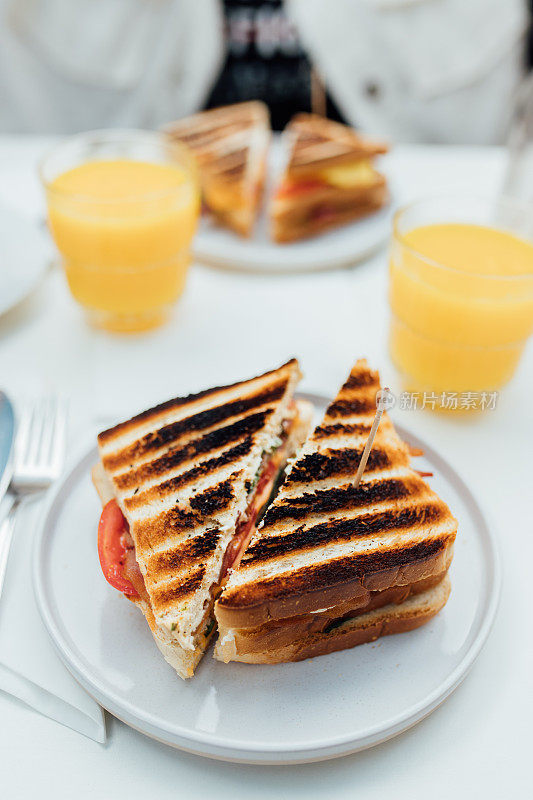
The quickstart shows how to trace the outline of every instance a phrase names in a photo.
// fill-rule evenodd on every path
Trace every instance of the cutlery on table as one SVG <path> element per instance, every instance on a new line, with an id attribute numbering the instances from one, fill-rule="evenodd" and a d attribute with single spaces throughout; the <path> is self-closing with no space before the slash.
<path id="1" fill-rule="evenodd" d="M 13 464 L 13 472 L 7 493 L 11 501 L 10 507 L 0 526 L 0 596 L 2 591 L 11 541 L 18 509 L 25 501 L 39 497 L 60 474 L 64 458 L 66 430 L 66 413 L 63 403 L 55 397 L 35 404 L 30 412 L 23 415 L 20 421 L 16 437 Z"/>
<path id="2" fill-rule="evenodd" d="M 0 390 L 0 502 L 1 502 L 7 490 L 12 477 L 13 465 L 13 446 L 15 431 L 15 423 L 13 407 L 9 399 L 5 393 Z"/>

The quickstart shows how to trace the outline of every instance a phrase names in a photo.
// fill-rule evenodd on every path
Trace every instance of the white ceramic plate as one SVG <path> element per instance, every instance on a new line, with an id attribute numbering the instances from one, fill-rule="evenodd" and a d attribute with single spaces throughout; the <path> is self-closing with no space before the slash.
<path id="1" fill-rule="evenodd" d="M 204 263 L 229 269 L 253 272 L 300 272 L 333 269 L 352 265 L 368 257 L 387 241 L 392 229 L 392 218 L 395 210 L 394 201 L 377 213 L 342 227 L 306 240 L 285 244 L 275 244 L 268 235 L 268 220 L 264 209 L 259 218 L 251 238 L 247 239 L 217 225 L 206 216 L 202 216 L 197 234 L 193 243 L 193 253 L 196 260 Z M 265 197 L 270 195 L 283 158 L 282 145 L 276 136 L 270 149 Z"/>
<path id="2" fill-rule="evenodd" d="M 21 301 L 34 289 L 45 274 L 50 258 L 51 248 L 47 237 L 36 222 L 9 208 L 0 207 L 0 239 L 1 243 L 0 254 L 0 316 Z"/>
<path id="3" fill-rule="evenodd" d="M 429 482 L 449 504 L 460 523 L 452 569 L 452 594 L 444 610 L 425 626 L 410 633 L 386 637 L 372 644 L 298 663 L 270 666 L 218 663 L 209 650 L 191 681 L 181 681 L 159 655 L 142 614 L 106 583 L 100 570 L 95 541 L 100 505 L 90 480 L 90 469 L 96 458 L 96 447 L 90 446 L 74 461 L 52 495 L 36 538 L 34 557 L 34 581 L 37 601 L 45 624 L 62 659 L 77 680 L 111 713 L 145 734 L 173 746 L 205 756 L 251 763 L 292 763 L 326 759 L 368 748 L 405 730 L 434 710 L 465 677 L 488 635 L 497 605 L 500 571 L 494 539 L 472 494 L 452 468 L 427 444 L 399 427 L 400 434 L 411 444 L 424 449 L 425 457 L 418 459 L 420 468 L 435 472 Z M 313 397 L 318 413 L 322 414 L 327 399 Z"/>

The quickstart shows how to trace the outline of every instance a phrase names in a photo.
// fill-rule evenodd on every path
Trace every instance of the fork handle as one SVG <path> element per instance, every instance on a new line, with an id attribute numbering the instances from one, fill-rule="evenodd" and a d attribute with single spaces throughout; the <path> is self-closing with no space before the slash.
<path id="1" fill-rule="evenodd" d="M 13 498 L 12 504 L 0 525 L 0 597 L 3 588 L 12 536 L 15 525 L 16 513 L 21 503 L 21 497 L 18 495 Z"/>

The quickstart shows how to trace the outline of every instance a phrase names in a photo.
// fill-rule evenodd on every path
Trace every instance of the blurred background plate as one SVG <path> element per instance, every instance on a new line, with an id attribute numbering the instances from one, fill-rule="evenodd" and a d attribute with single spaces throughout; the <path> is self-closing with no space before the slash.
<path id="1" fill-rule="evenodd" d="M 189 752 L 229 761 L 283 764 L 322 760 L 367 748 L 396 735 L 427 716 L 458 686 L 472 665 L 488 635 L 497 605 L 500 570 L 494 540 L 476 501 L 454 470 L 429 445 L 398 426 L 399 433 L 413 446 L 423 448 L 426 456 L 417 460 L 416 467 L 435 473 L 428 481 L 452 509 L 460 524 L 451 571 L 452 593 L 443 611 L 420 629 L 348 650 L 298 663 L 271 665 L 222 664 L 214 660 L 210 648 L 192 680 L 182 682 L 164 661 L 139 610 L 106 584 L 98 561 L 96 537 L 100 506 L 89 472 L 97 457 L 96 445 L 90 444 L 73 463 L 51 498 L 34 545 L 34 584 L 41 615 L 61 658 L 77 680 L 110 712 L 144 734 Z M 323 397 L 302 395 L 313 400 L 320 415 L 329 401 Z"/>
<path id="2" fill-rule="evenodd" d="M 333 269 L 350 266 L 368 257 L 383 245 L 389 239 L 395 206 L 394 201 L 394 188 L 390 186 L 392 199 L 388 206 L 369 216 L 309 239 L 287 244 L 275 244 L 269 236 L 266 209 L 268 205 L 266 201 L 251 238 L 247 239 L 217 225 L 205 215 L 201 218 L 198 231 L 192 246 L 194 259 L 203 263 L 228 269 L 252 272 L 301 272 Z M 269 198 L 283 162 L 283 147 L 279 136 L 275 136 L 270 149 L 265 197 Z M 379 168 L 386 176 L 386 169 Z"/>
<path id="3" fill-rule="evenodd" d="M 49 265 L 51 256 L 51 244 L 43 227 L 33 220 L 5 206 L 0 206 L 0 315 L 6 312 L 26 297 L 38 284 L 44 275 Z"/>

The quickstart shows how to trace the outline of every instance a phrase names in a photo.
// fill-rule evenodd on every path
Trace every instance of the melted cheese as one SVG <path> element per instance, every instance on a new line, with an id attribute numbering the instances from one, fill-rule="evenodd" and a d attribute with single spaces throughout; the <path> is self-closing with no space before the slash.
<path id="1" fill-rule="evenodd" d="M 375 182 L 377 174 L 369 160 L 360 160 L 354 163 L 331 167 L 320 171 L 320 179 L 329 184 L 341 188 L 349 188 L 361 186 L 370 186 Z"/>

